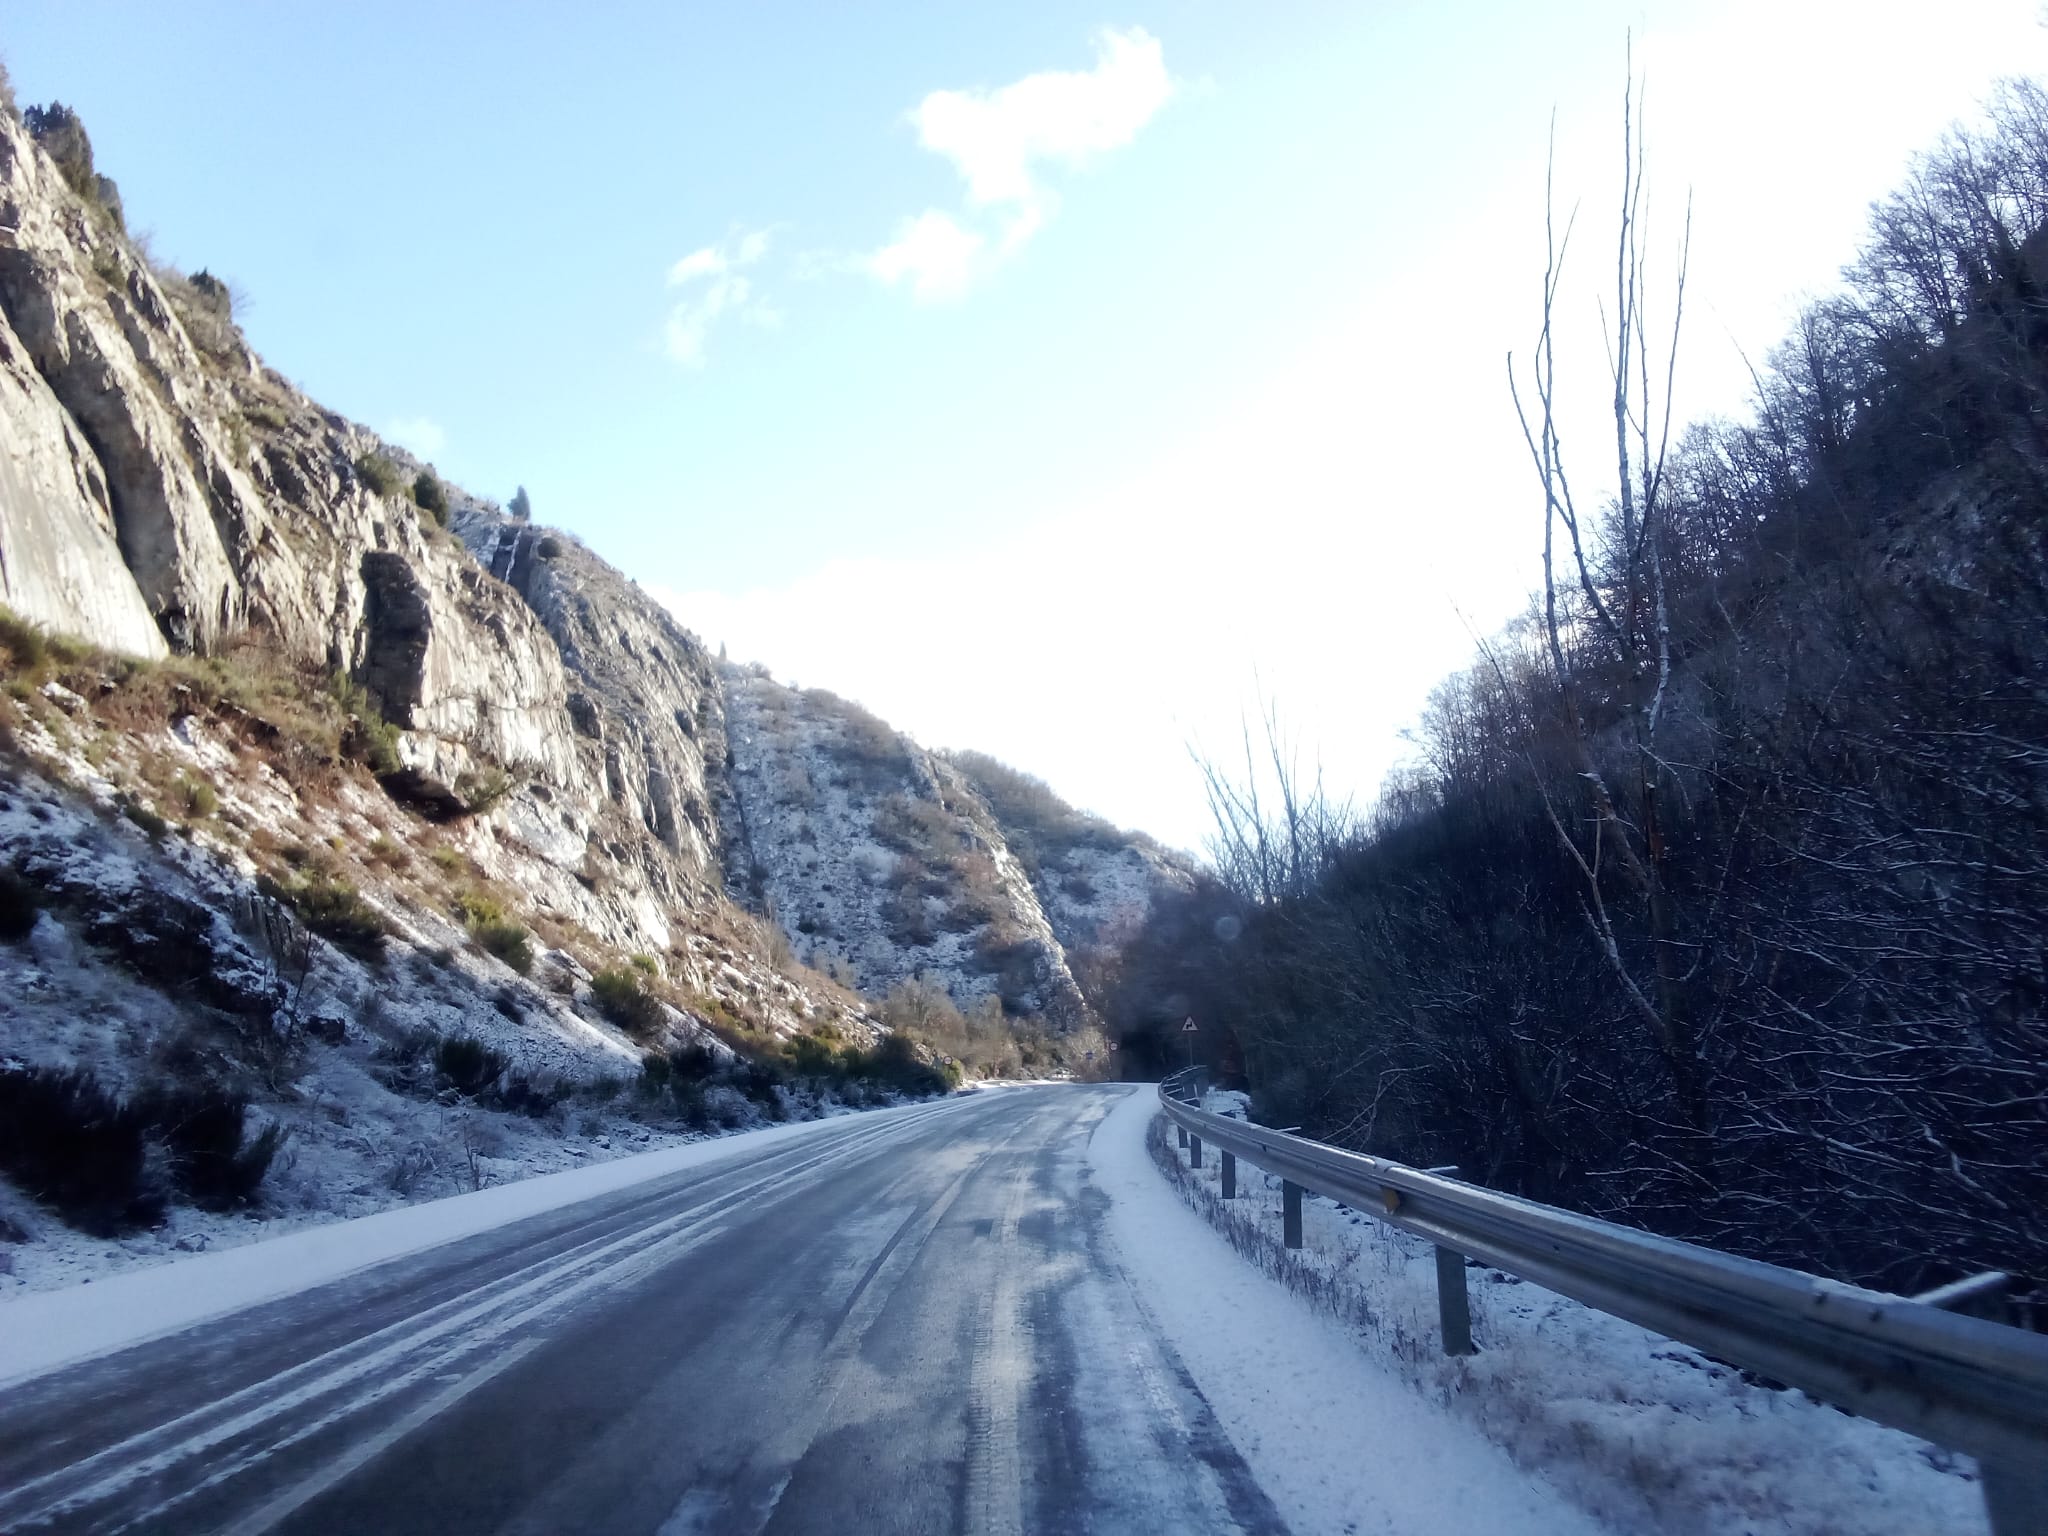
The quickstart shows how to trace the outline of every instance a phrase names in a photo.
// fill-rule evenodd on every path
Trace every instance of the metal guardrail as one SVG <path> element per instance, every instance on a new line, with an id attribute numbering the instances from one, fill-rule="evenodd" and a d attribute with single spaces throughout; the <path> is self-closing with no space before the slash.
<path id="1" fill-rule="evenodd" d="M 1472 1258 L 1860 1415 L 1978 1458 L 1988 1513 L 1995 1536 L 2048 1536 L 2048 1337 L 1945 1308 L 1996 1290 L 1995 1277 L 1981 1277 L 1914 1299 L 1873 1291 L 1606 1222 L 1462 1182 L 1443 1170 L 1420 1170 L 1212 1113 L 1198 1106 L 1205 1073 L 1198 1068 L 1174 1074 L 1159 1086 L 1161 1107 L 1199 1168 L 1205 1142 L 1222 1154 L 1222 1195 L 1234 1198 L 1238 1157 L 1283 1178 L 1284 1241 L 1300 1246 L 1302 1192 L 1326 1197 L 1436 1244 L 1440 1315 L 1446 1353 L 1473 1352 L 1463 1262 Z"/>

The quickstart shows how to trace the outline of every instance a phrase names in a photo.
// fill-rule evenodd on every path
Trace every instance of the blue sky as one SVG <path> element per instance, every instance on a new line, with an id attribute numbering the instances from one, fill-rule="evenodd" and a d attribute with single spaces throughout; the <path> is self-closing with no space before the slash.
<path id="1" fill-rule="evenodd" d="M 327 404 L 416 445 L 465 486 L 501 497 L 525 483 L 542 519 L 567 526 L 674 604 L 684 623 L 795 680 L 860 698 L 932 745 L 979 746 L 1044 776 L 1074 800 L 1186 846 L 1203 835 L 1199 789 L 1185 746 L 1224 743 L 1257 684 L 1273 693 L 1333 785 L 1368 796 L 1429 689 L 1531 587 L 1539 538 L 1500 361 L 1533 325 L 1546 125 L 1559 112 L 1559 188 L 1601 216 L 1611 193 L 1625 29 L 1649 75 L 1655 206 L 1669 232 L 1688 186 L 1699 204 L 1681 411 L 1738 404 L 1742 347 L 1759 353 L 1850 253 L 1864 205 L 2001 74 L 2041 68 L 2045 41 L 2032 4 L 1955 0 L 1934 30 L 1922 5 L 1753 4 L 1078 6 L 287 5 L 13 0 L 0 39 L 20 97 L 74 104 L 160 258 L 229 277 L 247 296 L 244 325 L 265 358 Z M 1597 223 L 1589 223 L 1568 377 L 1598 407 Z M 942 258 L 979 237 L 966 269 Z"/>

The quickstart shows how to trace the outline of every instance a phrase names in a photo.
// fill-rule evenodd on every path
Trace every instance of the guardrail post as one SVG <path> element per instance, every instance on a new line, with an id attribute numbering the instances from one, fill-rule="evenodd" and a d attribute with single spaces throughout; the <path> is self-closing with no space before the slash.
<path id="1" fill-rule="evenodd" d="M 1191 1135 L 1189 1139 L 1190 1159 L 1190 1168 L 1199 1170 L 1202 1166 L 1202 1144 L 1199 1137 Z"/>
<path id="2" fill-rule="evenodd" d="M 1443 1354 L 1450 1356 L 1470 1355 L 1476 1352 L 1472 1341 L 1464 1256 L 1452 1249 L 1437 1245 L 1435 1253 Z"/>
<path id="3" fill-rule="evenodd" d="M 1291 1250 L 1303 1247 L 1302 1187 L 1291 1181 L 1283 1181 L 1283 1245 Z"/>
<path id="4" fill-rule="evenodd" d="M 1221 1196 L 1224 1200 L 1234 1199 L 1236 1195 L 1236 1159 L 1234 1154 L 1228 1151 L 1220 1151 Z"/>
<path id="5" fill-rule="evenodd" d="M 1992 1536 L 2037 1536 L 2048 1529 L 2048 1471 L 2037 1461 L 2030 1464 L 2007 1460 L 1979 1462 L 1980 1480 Z"/>

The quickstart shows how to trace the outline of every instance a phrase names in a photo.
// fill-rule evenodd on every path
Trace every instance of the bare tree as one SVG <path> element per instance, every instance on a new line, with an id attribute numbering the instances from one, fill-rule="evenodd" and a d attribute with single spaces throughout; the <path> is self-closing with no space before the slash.
<path id="1" fill-rule="evenodd" d="M 1659 350 L 1652 328 L 1641 91 L 1631 55 L 1623 99 L 1621 188 L 1615 250 L 1613 312 L 1604 309 L 1617 485 L 1604 541 L 1574 491 L 1560 432 L 1557 387 L 1557 306 L 1576 210 L 1557 231 L 1552 178 L 1546 181 L 1546 260 L 1541 293 L 1541 323 L 1528 375 L 1533 402 L 1526 399 L 1513 353 L 1507 359 L 1509 387 L 1544 500 L 1544 631 L 1572 774 L 1583 791 L 1583 808 L 1561 801 L 1532 755 L 1531 763 L 1556 840 L 1581 877 L 1581 912 L 1615 980 L 1668 1065 L 1679 1114 L 1696 1133 L 1707 1129 L 1707 1111 L 1683 987 L 1685 969 L 1666 872 L 1663 797 L 1671 774 L 1659 748 L 1672 673 L 1671 621 L 1665 569 L 1667 469 L 1672 425 L 1672 397 L 1688 267 L 1691 219 L 1689 197 L 1677 257 L 1668 339 Z M 1647 978 L 1628 952 L 1610 898 L 1624 895 L 1644 906 L 1652 957 Z M 1598 749 L 1602 732 L 1616 717 L 1628 747 L 1618 785 Z M 1609 659 L 1597 698 L 1584 661 Z M 1560 541 L 1571 569 L 1560 579 Z"/>
<path id="2" fill-rule="evenodd" d="M 1241 719 L 1242 779 L 1190 745 L 1189 751 L 1203 779 L 1214 828 L 1207 850 L 1222 882 L 1243 899 L 1264 906 L 1311 890 L 1329 856 L 1351 836 L 1355 826 L 1349 803 L 1332 801 L 1326 794 L 1319 764 L 1311 776 L 1303 772 L 1298 749 L 1288 738 L 1276 703 L 1259 695 L 1261 741 L 1255 745 L 1248 718 Z"/>

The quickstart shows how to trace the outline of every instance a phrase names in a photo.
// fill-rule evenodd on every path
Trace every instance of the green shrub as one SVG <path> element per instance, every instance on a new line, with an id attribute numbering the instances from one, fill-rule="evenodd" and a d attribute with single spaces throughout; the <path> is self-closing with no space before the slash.
<path id="1" fill-rule="evenodd" d="M 379 777 L 398 772 L 402 766 L 397 750 L 399 728 L 385 719 L 377 702 L 364 687 L 345 675 L 337 674 L 329 679 L 328 691 L 348 721 L 337 743 L 342 756 L 361 763 Z"/>
<path id="2" fill-rule="evenodd" d="M 473 1037 L 453 1036 L 440 1040 L 435 1048 L 434 1063 L 437 1077 L 445 1085 L 464 1097 L 476 1098 L 494 1086 L 511 1065 L 507 1056 Z"/>
<path id="3" fill-rule="evenodd" d="M 502 902 L 494 895 L 487 891 L 472 889 L 458 893 L 452 903 L 455 914 L 462 919 L 466 926 L 474 927 L 479 924 L 500 923 L 507 919 L 507 912 Z"/>
<path id="4" fill-rule="evenodd" d="M 923 1059 L 916 1044 L 906 1035 L 890 1032 L 861 1061 L 861 1075 L 888 1089 L 910 1096 L 927 1096 L 947 1093 L 959 1084 L 959 1069 L 955 1063 L 936 1065 Z"/>
<path id="5" fill-rule="evenodd" d="M 808 1033 L 797 1036 L 789 1042 L 788 1049 L 792 1070 L 798 1077 L 818 1079 L 836 1079 L 845 1076 L 845 1064 L 838 1048 L 833 1042 Z"/>
<path id="6" fill-rule="evenodd" d="M 169 830 L 169 823 L 163 816 L 124 792 L 116 797 L 115 804 L 121 814 L 152 838 L 161 838 Z"/>
<path id="7" fill-rule="evenodd" d="M 59 635 L 31 622 L 10 608 L 0 605 L 0 676 L 39 683 L 52 666 L 68 666 L 101 658 L 91 647 L 67 635 Z"/>
<path id="8" fill-rule="evenodd" d="M 289 905 L 308 929 L 361 959 L 374 960 L 381 958 L 390 929 L 385 919 L 348 883 L 318 873 L 286 883 L 264 877 L 257 882 L 261 894 Z"/>
<path id="9" fill-rule="evenodd" d="M 60 102 L 53 101 L 47 106 L 30 106 L 23 115 L 23 121 L 30 133 L 55 163 L 68 186 L 80 197 L 90 202 L 99 202 L 99 181 L 90 140 L 78 115 Z"/>
<path id="10" fill-rule="evenodd" d="M 481 770 L 464 772 L 457 777 L 454 788 L 465 814 L 476 815 L 486 812 L 502 800 L 513 786 L 513 780 L 502 768 L 492 765 Z"/>
<path id="11" fill-rule="evenodd" d="M 26 938 L 36 925 L 41 901 L 40 893 L 36 886 L 13 869 L 0 866 L 0 942 L 11 942 Z"/>
<path id="12" fill-rule="evenodd" d="M 390 497 L 398 492 L 402 483 L 401 473 L 395 463 L 387 456 L 377 451 L 358 455 L 353 466 L 360 481 L 373 493 L 382 497 Z"/>
<path id="13" fill-rule="evenodd" d="M 248 1102 L 246 1096 L 210 1087 L 157 1089 L 136 1102 L 136 1112 L 166 1148 L 174 1182 L 194 1203 L 211 1210 L 228 1209 L 251 1201 L 288 1135 L 283 1125 L 271 1124 L 245 1147 L 244 1138 Z"/>
<path id="14" fill-rule="evenodd" d="M 786 1119 L 787 1112 L 778 1090 L 787 1080 L 786 1073 L 771 1059 L 760 1059 L 744 1063 L 735 1074 L 735 1086 L 748 1098 L 761 1106 L 772 1120 Z"/>
<path id="15" fill-rule="evenodd" d="M 445 527 L 449 520 L 449 503 L 445 487 L 431 471 L 423 470 L 416 476 L 412 486 L 412 497 L 416 505 L 439 525 Z"/>
<path id="16" fill-rule="evenodd" d="M 703 1084 L 690 1084 L 676 1087 L 675 1096 L 678 1112 L 688 1129 L 699 1132 L 708 1132 L 716 1127 Z"/>
<path id="17" fill-rule="evenodd" d="M 560 541 L 549 534 L 540 538 L 535 547 L 535 551 L 540 559 L 550 561 L 559 559 L 563 551 Z"/>
<path id="18" fill-rule="evenodd" d="M 470 930 L 478 943 L 489 953 L 522 975 L 530 973 L 534 960 L 534 950 L 530 934 L 525 928 L 514 922 L 479 924 Z"/>
<path id="19" fill-rule="evenodd" d="M 535 957 L 531 936 L 526 928 L 508 915 L 501 902 L 486 892 L 468 891 L 456 896 L 454 907 L 474 940 L 484 949 L 522 975 L 529 973 Z"/>
<path id="20" fill-rule="evenodd" d="M 5 651 L 5 675 L 32 676 L 41 672 L 48 658 L 47 638 L 43 630 L 4 607 L 0 607 L 0 651 Z"/>
<path id="21" fill-rule="evenodd" d="M 178 783 L 177 790 L 188 815 L 200 819 L 209 818 L 215 815 L 219 808 L 218 794 L 210 782 L 203 779 L 181 779 Z"/>
<path id="22" fill-rule="evenodd" d="M 233 298 L 229 285 L 204 269 L 200 269 L 186 279 L 194 302 L 212 316 L 223 321 L 233 318 Z"/>
<path id="23" fill-rule="evenodd" d="M 66 1224 L 95 1235 L 113 1235 L 161 1221 L 164 1201 L 145 1184 L 145 1117 L 104 1089 L 88 1071 L 43 1068 L 0 1068 L 0 1167 L 26 1195 L 53 1210 Z"/>
<path id="24" fill-rule="evenodd" d="M 700 1044 L 689 1044 L 672 1049 L 667 1057 L 671 1080 L 680 1083 L 706 1081 L 715 1074 L 719 1065 L 719 1056 L 707 1046 Z"/>
<path id="25" fill-rule="evenodd" d="M 500 1084 L 495 1097 L 500 1107 L 508 1111 L 536 1118 L 542 1117 L 569 1096 L 571 1090 L 558 1080 L 543 1080 L 508 1072 Z"/>
<path id="26" fill-rule="evenodd" d="M 646 974 L 631 966 L 606 968 L 596 973 L 592 980 L 593 997 L 601 1013 L 624 1030 L 637 1034 L 650 1033 L 661 1025 L 665 1017 L 662 1002 L 652 989 Z"/>

